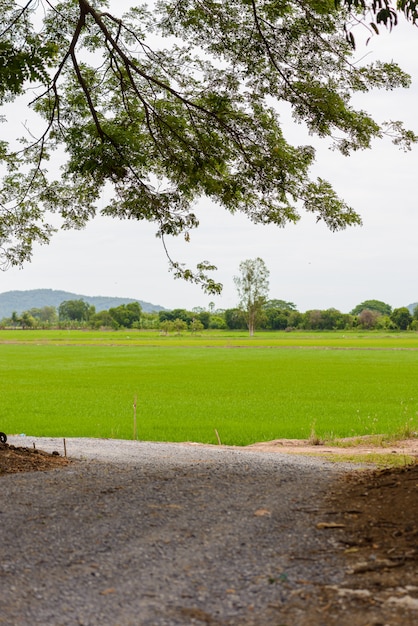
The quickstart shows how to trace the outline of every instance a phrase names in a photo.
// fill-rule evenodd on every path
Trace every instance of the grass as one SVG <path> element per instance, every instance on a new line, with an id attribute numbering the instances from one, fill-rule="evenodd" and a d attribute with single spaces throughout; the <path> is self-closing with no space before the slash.
<path id="1" fill-rule="evenodd" d="M 133 401 L 137 395 L 138 438 L 144 440 L 217 442 L 216 430 L 223 444 L 241 445 L 278 438 L 307 438 L 314 436 L 323 439 L 385 434 L 394 438 L 402 432 L 415 433 L 418 429 L 418 396 L 415 383 L 418 379 L 417 338 L 414 333 L 397 336 L 356 334 L 347 339 L 344 334 L 310 333 L 267 333 L 255 341 L 239 333 L 210 333 L 197 337 L 161 337 L 158 333 L 70 331 L 0 331 L 0 430 L 10 433 L 24 433 L 36 436 L 85 436 L 119 438 L 133 438 Z M 248 349 L 226 349 L 234 346 Z"/>
<path id="2" fill-rule="evenodd" d="M 334 447 L 353 448 L 366 445 L 377 448 L 386 448 L 391 447 L 395 444 L 400 441 L 417 437 L 417 432 L 410 429 L 411 422 L 403 426 L 401 425 L 397 431 L 389 434 L 382 434 L 362 436 L 356 436 L 346 439 L 342 439 L 332 438 L 324 440 L 314 441 L 312 445 L 325 445 Z"/>
<path id="3" fill-rule="evenodd" d="M 415 465 L 417 461 L 416 458 L 410 455 L 373 453 L 343 454 L 309 453 L 309 456 L 313 456 L 323 458 L 329 461 L 337 463 L 345 462 L 347 463 L 368 464 L 382 468 L 406 467 Z"/>
<path id="4" fill-rule="evenodd" d="M 366 349 L 405 349 L 418 350 L 418 332 L 345 331 L 311 332 L 260 332 L 250 338 L 246 331 L 207 331 L 197 334 L 184 333 L 180 335 L 173 334 L 165 335 L 157 331 L 126 330 L 112 331 L 70 330 L 0 330 L 0 344 L 5 343 L 60 345 L 88 345 L 182 347 L 252 347 L 285 348 L 299 347 L 303 348 Z"/>

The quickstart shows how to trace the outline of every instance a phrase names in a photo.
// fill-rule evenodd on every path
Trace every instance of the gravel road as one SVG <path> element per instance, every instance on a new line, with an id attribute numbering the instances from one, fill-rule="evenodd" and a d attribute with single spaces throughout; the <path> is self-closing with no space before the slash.
<path id="1" fill-rule="evenodd" d="M 0 624 L 19 626 L 175 626 L 211 624 L 215 626 L 278 626 L 284 624 L 298 625 L 305 592 L 322 585 L 338 585 L 343 574 L 337 565 L 333 534 L 316 528 L 317 523 L 324 520 L 323 497 L 345 468 L 318 459 L 274 453 L 261 453 L 226 447 L 86 439 L 66 439 L 67 455 L 77 460 L 66 468 L 45 472 L 8 475 L 1 478 L 0 524 L 1 558 Z M 63 453 L 63 439 L 44 439 L 11 436 L 8 443 Z"/>

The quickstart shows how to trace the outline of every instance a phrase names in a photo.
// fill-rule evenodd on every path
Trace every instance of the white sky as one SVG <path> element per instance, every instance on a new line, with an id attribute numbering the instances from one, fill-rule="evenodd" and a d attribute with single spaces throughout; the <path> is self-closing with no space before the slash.
<path id="1" fill-rule="evenodd" d="M 36 248 L 32 262 L 21 269 L 12 269 L 0 274 L 0 292 L 41 288 L 60 289 L 91 296 L 97 295 L 136 298 L 169 308 L 207 306 L 212 300 L 218 309 L 236 306 L 237 299 L 233 278 L 241 261 L 261 256 L 270 270 L 270 297 L 293 301 L 299 310 L 336 308 L 346 312 L 365 299 L 380 299 L 397 308 L 418 301 L 418 251 L 417 247 L 418 219 L 416 186 L 418 146 L 408 153 L 402 152 L 387 139 L 376 143 L 373 149 L 346 157 L 330 150 L 312 137 L 306 138 L 301 128 L 292 129 L 290 120 L 283 120 L 285 136 L 295 138 L 295 143 L 312 143 L 318 150 L 314 173 L 330 181 L 340 196 L 361 214 L 364 225 L 333 234 L 311 217 L 304 218 L 296 225 L 284 229 L 252 225 L 244 216 L 232 215 L 202 199 L 198 212 L 202 224 L 192 235 L 190 244 L 175 239 L 169 248 L 174 258 L 191 266 L 206 258 L 219 267 L 214 277 L 225 285 L 222 296 L 208 296 L 197 286 L 175 280 L 167 270 L 167 263 L 160 241 L 155 238 L 153 226 L 144 222 L 120 221 L 109 218 L 96 218 L 84 231 L 59 232 L 50 245 Z M 413 78 L 410 90 L 381 91 L 356 98 L 356 102 L 379 120 L 401 120 L 418 134 L 417 108 L 418 98 L 418 29 L 404 24 L 392 32 L 375 37 L 368 47 L 370 59 L 396 60 Z"/>

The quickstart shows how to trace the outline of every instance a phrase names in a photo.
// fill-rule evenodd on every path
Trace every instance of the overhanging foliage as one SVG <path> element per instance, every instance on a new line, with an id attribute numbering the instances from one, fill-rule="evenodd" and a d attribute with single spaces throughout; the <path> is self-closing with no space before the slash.
<path id="1" fill-rule="evenodd" d="M 417 138 L 397 121 L 382 125 L 351 105 L 352 94 L 376 88 L 392 89 L 409 86 L 409 78 L 396 64 L 378 63 L 366 65 L 355 63 L 349 20 L 370 10 L 380 21 L 379 2 L 349 1 L 335 4 L 332 0 L 205 0 L 158 0 L 154 7 L 136 6 L 120 19 L 105 0 L 27 0 L 26 5 L 0 0 L 2 31 L 0 37 L 0 97 L 3 104 L 30 90 L 32 107 L 42 121 L 28 132 L 17 149 L 1 143 L 0 155 L 6 170 L 0 194 L 0 246 L 2 266 L 19 265 L 31 257 L 34 243 L 48 243 L 56 224 L 51 214 L 61 217 L 63 228 L 81 228 L 96 214 L 98 198 L 111 197 L 100 212 L 114 217 L 155 222 L 158 237 L 181 234 L 187 239 L 199 222 L 193 210 L 199 198 L 208 197 L 233 213 L 244 212 L 254 223 L 284 225 L 298 220 L 303 210 L 313 213 L 332 230 L 361 223 L 360 216 L 339 197 L 327 180 L 308 176 L 316 154 L 310 145 L 293 146 L 286 140 L 279 116 L 281 104 L 290 104 L 295 121 L 304 123 L 312 133 L 330 139 L 332 146 L 346 155 L 355 150 L 369 148 L 373 139 L 391 133 L 395 142 L 406 148 Z M 217 293 L 221 287 L 207 273 L 215 267 L 205 260 L 193 271 L 168 257 L 175 275 L 201 284 L 208 292 Z M 411 1 L 402 8 L 415 16 Z"/>

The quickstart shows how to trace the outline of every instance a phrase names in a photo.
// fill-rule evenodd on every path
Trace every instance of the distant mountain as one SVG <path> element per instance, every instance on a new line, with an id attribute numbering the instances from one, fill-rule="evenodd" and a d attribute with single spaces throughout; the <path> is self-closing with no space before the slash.
<path id="1" fill-rule="evenodd" d="M 418 306 L 418 302 L 414 302 L 416 303 L 413 303 L 409 305 L 407 305 L 407 307 L 409 310 L 411 314 L 412 314 L 415 308 L 416 307 Z"/>
<path id="2" fill-rule="evenodd" d="M 53 306 L 57 308 L 63 301 L 70 300 L 77 300 L 81 299 L 91 305 L 95 306 L 97 312 L 121 305 L 133 302 L 139 302 L 144 312 L 150 312 L 164 310 L 164 307 L 137 299 L 115 297 L 93 296 L 82 295 L 64 291 L 48 289 L 34 289 L 36 290 L 16 291 L 11 291 L 0 293 L 0 319 L 11 316 L 14 311 L 18 314 L 33 308 L 41 308 L 45 306 Z"/>

